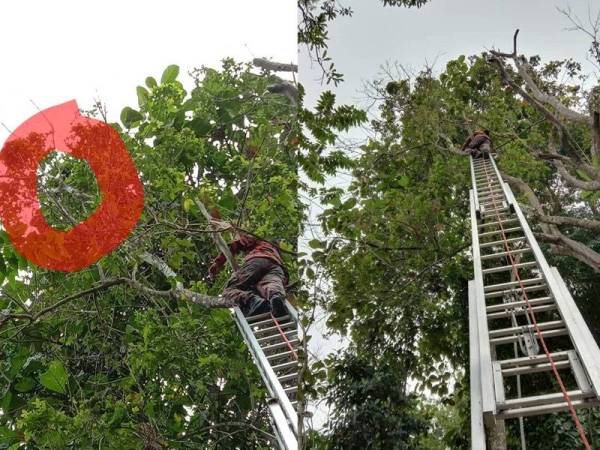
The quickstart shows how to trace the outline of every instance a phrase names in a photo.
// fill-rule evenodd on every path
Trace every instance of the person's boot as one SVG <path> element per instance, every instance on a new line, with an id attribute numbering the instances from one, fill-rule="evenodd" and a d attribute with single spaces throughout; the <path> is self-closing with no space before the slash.
<path id="1" fill-rule="evenodd" d="M 288 311 L 285 305 L 285 297 L 276 293 L 275 295 L 270 298 L 270 306 L 272 312 L 275 317 L 281 317 L 287 315 Z"/>
<path id="2" fill-rule="evenodd" d="M 263 298 L 253 293 L 248 299 L 245 306 L 246 306 L 243 311 L 245 316 L 248 317 L 268 312 L 269 310 L 269 303 Z"/>

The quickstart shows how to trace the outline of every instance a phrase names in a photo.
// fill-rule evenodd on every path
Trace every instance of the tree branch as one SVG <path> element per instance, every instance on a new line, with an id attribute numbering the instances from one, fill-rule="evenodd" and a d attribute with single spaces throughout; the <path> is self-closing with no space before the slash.
<path id="1" fill-rule="evenodd" d="M 271 61 L 265 58 L 254 58 L 252 62 L 254 66 L 258 67 L 264 70 L 276 72 L 298 72 L 298 66 L 294 64 L 279 63 L 277 62 Z"/>
<path id="2" fill-rule="evenodd" d="M 573 226 L 587 229 L 592 231 L 596 231 L 600 232 L 600 220 L 577 218 L 573 217 L 557 216 L 535 215 L 541 221 L 549 224 L 568 226 Z"/>
<path id="3" fill-rule="evenodd" d="M 501 58 L 509 58 L 513 60 L 519 74 L 525 83 L 531 94 L 540 104 L 550 105 L 559 115 L 568 120 L 581 123 L 591 124 L 591 119 L 589 115 L 582 114 L 567 107 L 555 97 L 542 91 L 529 73 L 530 65 L 523 56 L 517 56 L 517 37 L 519 32 L 518 28 L 513 37 L 513 52 L 510 54 L 492 50 L 490 53 L 495 56 L 497 61 Z"/>

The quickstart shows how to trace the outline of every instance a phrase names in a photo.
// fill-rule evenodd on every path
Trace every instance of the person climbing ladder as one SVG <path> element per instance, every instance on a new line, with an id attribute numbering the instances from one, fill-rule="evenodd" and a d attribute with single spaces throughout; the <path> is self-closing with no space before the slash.
<path id="1" fill-rule="evenodd" d="M 223 291 L 223 296 L 236 302 L 246 317 L 264 313 L 270 310 L 277 318 L 287 314 L 285 303 L 286 294 L 285 287 L 288 281 L 288 275 L 280 254 L 279 242 L 271 242 L 263 240 L 246 233 L 239 232 L 234 240 L 228 246 L 233 256 L 240 252 L 246 253 L 243 263 L 239 269 L 232 274 Z M 213 262 L 209 269 L 210 278 L 214 280 L 226 261 L 226 257 L 221 253 Z"/>
<path id="2" fill-rule="evenodd" d="M 471 155 L 475 159 L 482 157 L 489 160 L 489 156 L 492 151 L 492 143 L 489 130 L 483 129 L 478 129 L 470 136 L 466 140 L 461 149 L 462 151 Z"/>

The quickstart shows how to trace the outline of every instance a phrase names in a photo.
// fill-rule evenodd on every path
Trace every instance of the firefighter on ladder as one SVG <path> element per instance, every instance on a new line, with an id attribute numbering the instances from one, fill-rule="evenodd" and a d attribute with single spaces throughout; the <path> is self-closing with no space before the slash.
<path id="1" fill-rule="evenodd" d="M 274 316 L 279 317 L 287 314 L 285 303 L 286 294 L 285 287 L 288 281 L 288 274 L 282 260 L 278 241 L 274 242 L 266 241 L 245 233 L 240 232 L 236 235 L 236 239 L 229 244 L 229 248 L 233 256 L 241 252 L 246 253 L 243 263 L 239 269 L 231 275 L 222 293 L 223 297 L 233 300 L 239 305 L 245 316 L 251 316 L 271 311 Z M 225 255 L 220 254 L 213 262 L 209 269 L 210 279 L 214 280 L 226 261 Z"/>
<path id="2" fill-rule="evenodd" d="M 470 136 L 466 140 L 461 149 L 465 153 L 470 154 L 475 159 L 481 158 L 488 159 L 490 154 L 492 151 L 492 143 L 489 130 L 483 129 L 478 129 Z"/>

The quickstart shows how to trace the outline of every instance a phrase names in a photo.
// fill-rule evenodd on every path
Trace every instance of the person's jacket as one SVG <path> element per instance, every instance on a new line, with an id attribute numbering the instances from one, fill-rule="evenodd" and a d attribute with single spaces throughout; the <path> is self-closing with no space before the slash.
<path id="1" fill-rule="evenodd" d="M 469 136 L 463 145 L 462 150 L 467 150 L 479 149 L 481 145 L 487 142 L 491 145 L 491 141 L 490 137 L 486 134 L 482 132 L 477 132 L 470 136 Z"/>
<path id="2" fill-rule="evenodd" d="M 246 254 L 244 262 L 254 258 L 267 258 L 273 261 L 285 269 L 283 263 L 278 247 L 271 243 L 254 237 L 254 236 L 246 234 L 242 234 L 239 238 L 231 242 L 228 246 L 233 256 L 234 256 L 240 252 L 245 252 Z M 213 262 L 210 269 L 210 273 L 214 275 L 219 272 L 226 261 L 226 257 L 221 253 Z"/>

